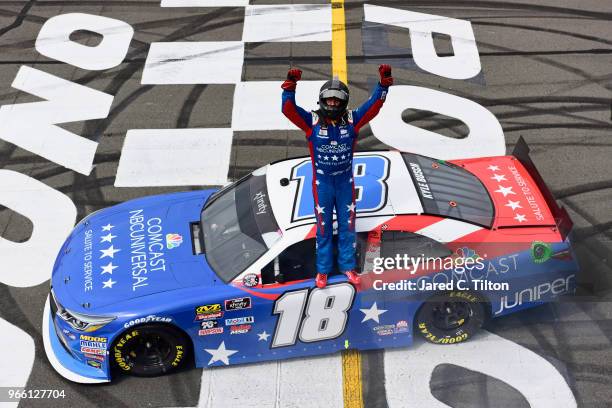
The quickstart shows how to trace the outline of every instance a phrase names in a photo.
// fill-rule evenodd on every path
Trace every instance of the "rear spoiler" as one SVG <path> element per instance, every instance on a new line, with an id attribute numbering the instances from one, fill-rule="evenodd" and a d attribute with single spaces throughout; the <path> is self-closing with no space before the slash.
<path id="1" fill-rule="evenodd" d="M 512 154 L 523 165 L 535 182 L 544 198 L 554 218 L 558 229 L 564 241 L 574 225 L 569 215 L 564 207 L 558 205 L 552 193 L 546 184 L 529 155 L 530 150 L 526 142 L 522 136 L 520 136 L 516 144 Z"/>

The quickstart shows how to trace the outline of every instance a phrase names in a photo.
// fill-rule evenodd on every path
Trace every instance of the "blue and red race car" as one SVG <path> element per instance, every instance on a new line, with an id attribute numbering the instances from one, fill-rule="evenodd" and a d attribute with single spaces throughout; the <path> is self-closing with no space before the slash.
<path id="1" fill-rule="evenodd" d="M 408 153 L 383 151 L 358 153 L 353 160 L 357 198 L 358 261 L 363 282 L 356 288 L 341 274 L 332 274 L 325 289 L 315 288 L 315 227 L 312 194 L 312 167 L 309 158 L 288 159 L 264 166 L 220 191 L 208 190 L 160 195 L 133 200 L 96 212 L 80 222 L 61 248 L 52 273 L 51 292 L 45 308 L 43 330 L 46 353 L 53 367 L 68 380 L 84 383 L 107 382 L 119 373 L 147 376 L 166 374 L 192 361 L 200 368 L 324 354 L 347 349 L 368 349 L 409 346 L 417 334 L 436 344 L 453 344 L 471 338 L 487 319 L 509 314 L 574 291 L 577 266 L 568 236 L 572 224 L 566 212 L 558 206 L 529 158 L 527 146 L 521 138 L 512 156 L 444 161 Z"/>

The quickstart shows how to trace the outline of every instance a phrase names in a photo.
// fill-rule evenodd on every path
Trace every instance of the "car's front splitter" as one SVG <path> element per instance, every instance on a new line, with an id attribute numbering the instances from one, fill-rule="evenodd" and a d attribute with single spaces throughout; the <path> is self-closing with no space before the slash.
<path id="1" fill-rule="evenodd" d="M 42 329 L 44 346 L 47 357 L 50 363 L 57 372 L 65 378 L 73 382 L 89 384 L 109 382 L 110 380 L 109 376 L 100 376 L 100 370 L 86 365 L 78 361 L 64 349 L 57 335 L 50 308 L 49 298 L 47 298 L 45 305 L 43 316 L 43 325 Z"/>

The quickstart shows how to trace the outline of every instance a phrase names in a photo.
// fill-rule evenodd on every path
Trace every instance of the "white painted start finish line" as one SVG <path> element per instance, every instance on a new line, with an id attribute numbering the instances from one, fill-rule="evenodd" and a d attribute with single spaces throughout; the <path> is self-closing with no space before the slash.
<path id="1" fill-rule="evenodd" d="M 239 41 L 224 41 L 214 42 L 156 42 L 152 43 L 146 60 L 142 78 L 142 84 L 232 84 L 240 82 L 244 57 L 244 43 Z"/>
<path id="2" fill-rule="evenodd" d="M 131 130 L 127 133 L 118 167 L 115 182 L 115 187 L 162 186 L 193 185 L 224 185 L 227 181 L 227 169 L 229 165 L 233 131 L 228 128 L 207 128 L 205 129 L 145 129 Z"/>
<path id="3" fill-rule="evenodd" d="M 245 6 L 249 4 L 249 0 L 161 0 L 161 7 L 230 7 Z"/>
<path id="4" fill-rule="evenodd" d="M 331 25 L 332 21 L 331 4 L 289 4 L 285 5 L 262 5 L 246 6 L 242 41 L 247 42 L 298 42 L 331 41 Z"/>
<path id="5" fill-rule="evenodd" d="M 237 83 L 235 90 L 232 117 L 232 129 L 239 131 L 268 130 L 295 130 L 296 128 L 284 115 L 281 110 L 281 98 L 282 90 L 279 81 L 249 81 Z M 307 110 L 317 110 L 317 97 L 319 89 L 325 81 L 316 81 L 300 80 L 296 92 L 296 103 Z"/>

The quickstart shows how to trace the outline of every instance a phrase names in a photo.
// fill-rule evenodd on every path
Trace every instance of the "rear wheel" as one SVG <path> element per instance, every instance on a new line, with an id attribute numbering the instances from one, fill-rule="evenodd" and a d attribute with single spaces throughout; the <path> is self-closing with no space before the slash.
<path id="1" fill-rule="evenodd" d="M 111 356 L 114 366 L 124 373 L 137 376 L 150 377 L 166 374 L 175 370 L 183 364 L 190 350 L 190 341 L 182 331 L 171 326 L 163 325 L 142 325 L 123 332 L 114 343 Z"/>
<path id="2" fill-rule="evenodd" d="M 482 326 L 486 317 L 484 305 L 479 297 L 469 292 L 452 292 L 445 294 L 435 295 L 427 300 L 418 311 L 415 320 L 415 329 L 428 341 L 435 344 L 454 344 L 462 342 L 472 337 Z"/>

